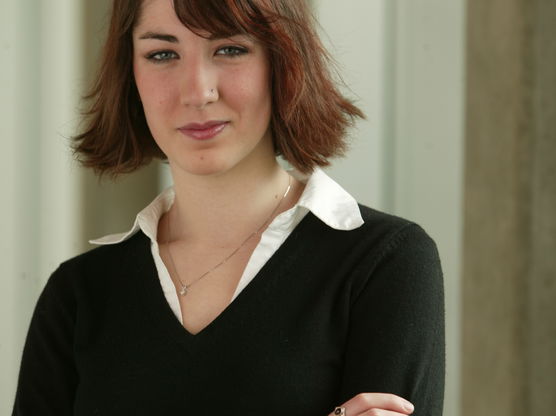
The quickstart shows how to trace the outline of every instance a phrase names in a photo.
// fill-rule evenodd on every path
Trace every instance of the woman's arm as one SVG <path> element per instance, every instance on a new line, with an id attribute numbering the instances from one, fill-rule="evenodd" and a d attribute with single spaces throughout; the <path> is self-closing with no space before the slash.
<path id="1" fill-rule="evenodd" d="M 355 294 L 351 310 L 350 327 L 346 348 L 346 356 L 341 397 L 345 400 L 362 392 L 382 392 L 395 394 L 412 402 L 415 408 L 414 415 L 436 416 L 442 414 L 444 383 L 445 348 L 444 343 L 444 306 L 442 273 L 435 244 L 419 226 L 409 225 L 392 237 L 381 255 L 368 266 L 369 273 L 359 292 Z"/>
<path id="2" fill-rule="evenodd" d="M 75 312 L 75 299 L 66 276 L 58 269 L 49 280 L 37 302 L 28 333 L 23 353 L 19 378 L 14 407 L 12 415 L 21 416 L 33 415 L 53 416 L 73 415 L 73 405 L 75 389 L 78 381 L 74 360 L 73 347 Z"/>

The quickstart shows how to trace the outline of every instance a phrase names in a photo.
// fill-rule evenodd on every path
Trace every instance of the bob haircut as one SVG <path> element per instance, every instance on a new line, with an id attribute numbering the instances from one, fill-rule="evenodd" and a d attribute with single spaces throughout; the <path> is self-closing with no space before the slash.
<path id="1" fill-rule="evenodd" d="M 363 113 L 340 93 L 330 70 L 331 60 L 317 35 L 312 15 L 305 0 L 174 0 L 176 15 L 187 28 L 198 34 L 207 33 L 221 37 L 243 34 L 251 36 L 267 48 L 271 71 L 272 112 L 270 125 L 276 155 L 282 155 L 293 167 L 306 174 L 315 167 L 329 165 L 328 159 L 343 154 L 346 148 L 346 131 L 353 123 L 356 117 L 364 118 Z M 133 52 L 132 32 L 141 12 L 142 0 L 114 0 L 109 30 L 96 80 L 90 94 L 84 98 L 91 103 L 86 113 L 82 132 L 76 136 L 74 149 L 82 165 L 93 168 L 97 173 L 113 176 L 134 171 L 154 158 L 166 159 L 154 140 L 148 127 L 135 82 L 132 68 Z"/>

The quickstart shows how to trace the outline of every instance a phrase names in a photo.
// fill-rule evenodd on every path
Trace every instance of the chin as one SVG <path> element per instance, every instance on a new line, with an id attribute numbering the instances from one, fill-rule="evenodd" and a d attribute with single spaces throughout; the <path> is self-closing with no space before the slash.
<path id="1" fill-rule="evenodd" d="M 181 164 L 178 168 L 186 172 L 191 175 L 202 176 L 214 176 L 225 173 L 233 168 L 231 164 L 220 160 L 211 160 L 208 158 L 203 158 L 202 160 L 190 161 L 186 164 Z"/>

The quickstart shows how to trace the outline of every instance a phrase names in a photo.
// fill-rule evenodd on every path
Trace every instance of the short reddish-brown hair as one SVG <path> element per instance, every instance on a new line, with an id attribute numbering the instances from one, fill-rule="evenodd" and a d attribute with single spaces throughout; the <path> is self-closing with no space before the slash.
<path id="1" fill-rule="evenodd" d="M 195 33 L 204 32 L 220 36 L 229 36 L 241 33 L 251 35 L 268 49 L 271 71 L 272 107 L 271 128 L 276 154 L 281 155 L 292 165 L 302 172 L 309 172 L 316 166 L 329 165 L 329 158 L 343 154 L 346 147 L 346 131 L 353 123 L 356 117 L 364 117 L 362 112 L 339 92 L 330 65 L 331 61 L 317 34 L 312 15 L 305 0 L 173 0 L 176 13 L 183 24 Z M 142 0 L 114 0 L 109 30 L 98 74 L 92 91 L 86 98 L 91 104 L 85 115 L 83 132 L 75 137 L 75 150 L 81 162 L 102 174 L 116 175 L 133 171 L 155 158 L 166 158 L 152 137 L 148 127 L 135 83 L 132 69 L 133 51 L 132 32 L 140 14 Z"/>

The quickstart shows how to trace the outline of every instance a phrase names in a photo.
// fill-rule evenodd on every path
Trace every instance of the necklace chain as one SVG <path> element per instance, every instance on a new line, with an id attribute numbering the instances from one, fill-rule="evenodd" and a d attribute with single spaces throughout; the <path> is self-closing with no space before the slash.
<path id="1" fill-rule="evenodd" d="M 236 248 L 222 260 L 217 264 L 199 276 L 190 283 L 186 285 L 181 278 L 177 269 L 171 252 L 170 245 L 171 236 L 170 233 L 170 222 L 168 216 L 167 225 L 167 236 L 166 245 L 172 267 L 181 286 L 179 293 L 181 296 L 185 296 L 188 292 L 190 287 L 226 263 L 231 258 L 250 240 L 256 235 L 260 233 L 263 229 L 271 220 L 276 213 L 291 189 L 291 176 L 289 175 L 288 185 L 282 197 L 269 216 L 256 231 L 252 233 Z"/>

